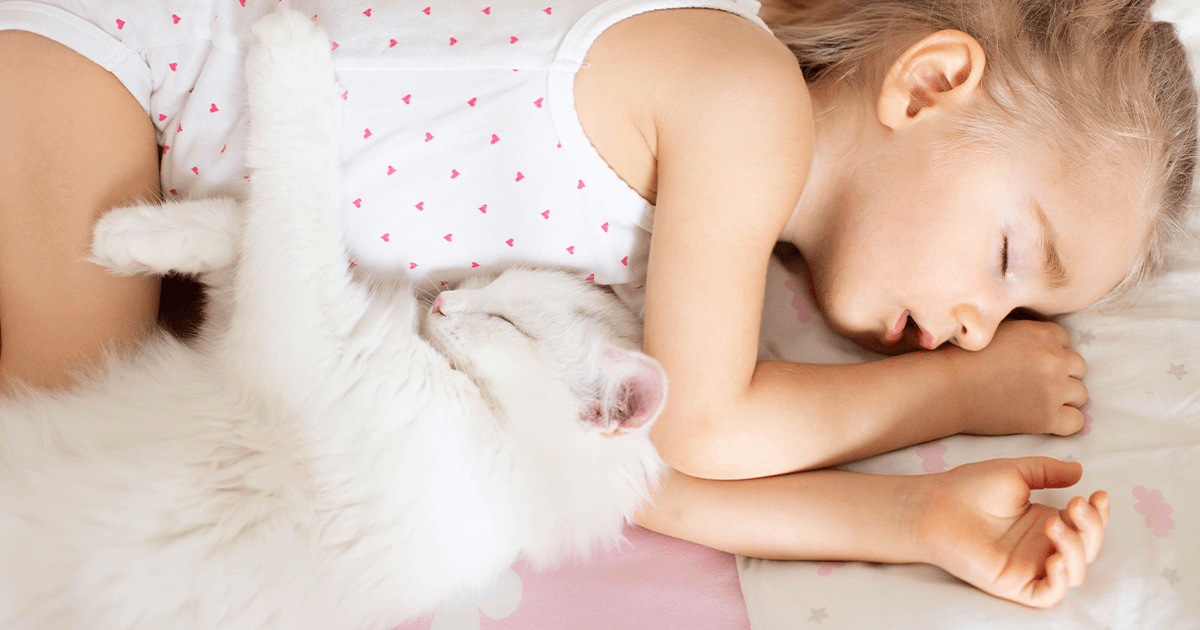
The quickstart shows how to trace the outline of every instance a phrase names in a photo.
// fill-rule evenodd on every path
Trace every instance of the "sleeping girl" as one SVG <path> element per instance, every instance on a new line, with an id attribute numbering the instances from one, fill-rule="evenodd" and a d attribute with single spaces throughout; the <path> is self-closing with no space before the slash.
<path id="1" fill-rule="evenodd" d="M 434 290 L 484 270 L 522 263 L 568 268 L 613 290 L 645 315 L 645 350 L 665 367 L 671 393 L 651 437 L 671 472 L 635 520 L 647 528 L 724 550 L 764 558 L 932 563 L 993 595 L 1040 608 L 1059 602 L 1099 552 L 1109 508 L 1102 490 L 1058 508 L 1029 502 L 1031 489 L 1071 486 L 1082 477 L 1080 465 L 1044 458 L 986 461 L 932 475 L 893 477 L 824 470 L 830 466 L 952 434 L 1075 433 L 1083 424 L 1086 366 L 1064 330 L 1046 318 L 1117 299 L 1161 266 L 1163 246 L 1178 230 L 1196 159 L 1196 97 L 1184 50 L 1170 25 L 1150 21 L 1148 0 L 829 0 L 813 6 L 779 0 L 564 0 L 533 2 L 422 0 L 348 4 L 293 0 L 329 32 L 345 110 L 343 220 L 351 263 L 372 271 L 405 273 Z M 139 200 L 237 194 L 244 183 L 245 99 L 240 67 L 249 25 L 277 5 L 276 0 L 126 1 L 0 1 L 0 145 L 6 148 L 0 180 L 0 380 L 63 388 L 106 348 L 133 349 L 153 325 L 159 286 L 146 278 L 113 277 L 85 260 L 93 224 L 107 209 Z M 868 364 L 835 366 L 756 361 L 765 273 L 777 242 L 793 243 L 810 270 L 815 300 L 836 331 L 895 357 Z M 1019 308 L 1041 317 L 1010 322 Z"/>

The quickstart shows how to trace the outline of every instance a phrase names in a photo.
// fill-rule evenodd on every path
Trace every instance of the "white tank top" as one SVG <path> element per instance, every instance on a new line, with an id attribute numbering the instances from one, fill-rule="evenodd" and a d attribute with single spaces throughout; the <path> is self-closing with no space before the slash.
<path id="1" fill-rule="evenodd" d="M 617 285 L 622 298 L 640 305 L 654 208 L 611 170 L 585 137 L 574 106 L 573 81 L 593 40 L 610 25 L 641 12 L 671 8 L 714 8 L 740 15 L 763 27 L 756 0 L 420 0 L 343 2 L 293 0 L 292 6 L 309 14 L 329 32 L 337 78 L 344 91 L 343 190 L 342 209 L 351 261 L 367 270 L 410 273 L 429 288 L 451 283 L 474 271 L 521 263 L 566 268 L 598 282 Z M 152 117 L 162 149 L 161 180 L 166 198 L 240 193 L 245 183 L 242 149 L 248 120 L 241 66 L 251 24 L 278 4 L 276 0 L 49 0 L 42 2 L 0 1 L 0 27 L 33 31 L 68 45 L 117 75 Z"/>

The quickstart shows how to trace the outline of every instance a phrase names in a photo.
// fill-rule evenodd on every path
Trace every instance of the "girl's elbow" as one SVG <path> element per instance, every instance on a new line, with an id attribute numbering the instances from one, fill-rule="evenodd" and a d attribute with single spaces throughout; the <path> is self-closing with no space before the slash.
<path id="1" fill-rule="evenodd" d="M 690 477 L 713 480 L 738 478 L 735 471 L 725 469 L 726 457 L 722 457 L 719 425 L 712 415 L 688 414 L 687 418 L 669 415 L 669 410 L 665 410 L 651 429 L 651 439 L 661 459 L 671 468 Z"/>

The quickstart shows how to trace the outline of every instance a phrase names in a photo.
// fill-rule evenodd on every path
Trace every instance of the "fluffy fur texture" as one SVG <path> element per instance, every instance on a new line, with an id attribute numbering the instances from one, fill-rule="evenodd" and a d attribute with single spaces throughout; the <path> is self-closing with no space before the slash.
<path id="1" fill-rule="evenodd" d="M 340 107 L 326 36 L 307 18 L 284 9 L 258 22 L 246 66 L 252 118 L 248 159 L 254 171 L 247 202 L 208 201 L 113 210 L 95 228 L 94 259 L 121 273 L 162 273 L 174 268 L 202 274 L 210 289 L 206 326 L 192 347 L 160 334 L 74 392 L 53 396 L 29 390 L 0 403 L 0 627 L 13 629 L 386 628 L 458 595 L 485 588 L 520 556 L 542 567 L 620 539 L 620 530 L 665 470 L 647 435 L 665 399 L 665 375 L 653 360 L 639 353 L 640 325 L 610 293 L 561 272 L 520 269 L 466 283 L 423 309 L 408 286 L 391 280 L 351 277 L 338 223 Z"/>

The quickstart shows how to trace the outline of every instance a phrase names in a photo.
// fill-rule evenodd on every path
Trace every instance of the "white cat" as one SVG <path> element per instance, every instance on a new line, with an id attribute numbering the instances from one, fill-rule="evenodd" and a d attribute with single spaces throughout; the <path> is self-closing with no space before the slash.
<path id="1" fill-rule="evenodd" d="M 120 272 L 202 271 L 209 288 L 208 320 L 190 348 L 160 332 L 128 360 L 117 361 L 70 395 L 24 392 L 0 403 L 0 627 L 7 629 L 388 628 L 458 595 L 485 588 L 520 556 L 541 568 L 619 539 L 622 526 L 651 491 L 664 469 L 647 435 L 666 395 L 664 373 L 641 352 L 638 321 L 610 293 L 562 272 L 513 270 L 442 293 L 428 309 L 420 307 L 409 286 L 379 279 L 352 281 L 338 223 L 340 108 L 327 39 L 310 20 L 286 8 L 258 22 L 246 65 L 252 119 L 248 160 L 253 170 L 248 200 L 241 206 L 220 200 L 113 210 L 96 226 L 95 259 Z"/>

